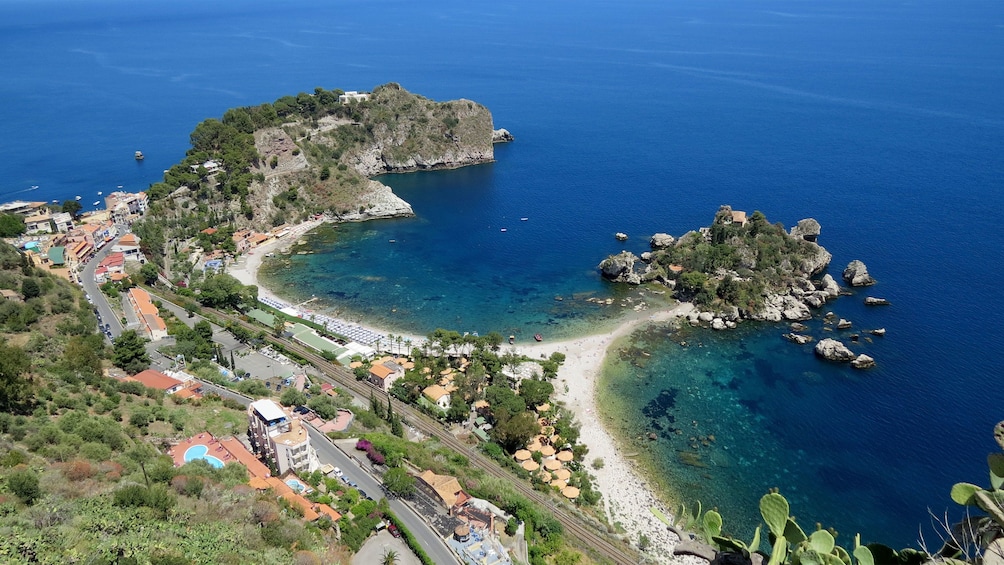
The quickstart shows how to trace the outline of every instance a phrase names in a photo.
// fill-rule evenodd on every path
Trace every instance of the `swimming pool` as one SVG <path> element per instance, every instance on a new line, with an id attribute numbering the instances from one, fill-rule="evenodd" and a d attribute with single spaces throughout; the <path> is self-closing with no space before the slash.
<path id="1" fill-rule="evenodd" d="M 312 489 L 297 479 L 294 478 L 286 480 L 286 484 L 295 492 L 300 493 L 309 493 Z"/>
<path id="2" fill-rule="evenodd" d="M 204 445 L 194 445 L 186 450 L 184 457 L 185 463 L 198 459 L 204 459 L 212 466 L 216 468 L 224 468 L 224 462 L 218 458 L 208 454 L 208 447 Z"/>

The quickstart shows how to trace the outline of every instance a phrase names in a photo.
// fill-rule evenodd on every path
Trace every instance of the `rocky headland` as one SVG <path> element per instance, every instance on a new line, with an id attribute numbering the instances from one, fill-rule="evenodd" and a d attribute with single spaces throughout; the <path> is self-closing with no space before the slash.
<path id="1" fill-rule="evenodd" d="M 779 226 L 770 224 L 762 213 L 756 211 L 750 216 L 723 205 L 717 212 L 711 225 L 678 237 L 659 232 L 649 239 L 650 250 L 638 256 L 628 250 L 608 257 L 597 266 L 607 280 L 631 284 L 654 283 L 663 285 L 673 290 L 677 298 L 693 302 L 698 308 L 688 316 L 693 323 L 705 323 L 718 330 L 733 327 L 742 319 L 774 321 L 810 319 L 813 311 L 840 295 L 840 287 L 830 274 L 817 277 L 830 264 L 831 254 L 816 242 L 820 232 L 820 224 L 814 219 L 801 220 L 789 233 Z"/>

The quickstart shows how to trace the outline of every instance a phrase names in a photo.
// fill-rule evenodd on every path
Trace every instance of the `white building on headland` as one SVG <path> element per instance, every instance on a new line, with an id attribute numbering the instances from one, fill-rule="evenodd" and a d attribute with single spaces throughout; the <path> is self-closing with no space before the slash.
<path id="1" fill-rule="evenodd" d="M 339 96 L 338 103 L 345 104 L 351 102 L 360 102 L 368 100 L 370 97 L 370 93 L 365 93 L 354 91 L 348 91 L 343 94 Z"/>
<path id="2" fill-rule="evenodd" d="M 253 451 L 275 467 L 280 476 L 291 470 L 298 473 L 309 472 L 318 468 L 319 464 L 316 455 L 310 445 L 309 435 L 298 417 L 292 415 L 270 399 L 262 399 L 251 403 L 248 409 L 249 426 L 248 435 Z"/>

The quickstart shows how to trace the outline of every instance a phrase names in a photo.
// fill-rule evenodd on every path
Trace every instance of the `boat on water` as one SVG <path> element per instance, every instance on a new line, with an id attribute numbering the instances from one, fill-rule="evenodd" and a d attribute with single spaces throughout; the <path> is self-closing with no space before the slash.
<path id="1" fill-rule="evenodd" d="M 144 158 L 144 156 L 142 152 L 138 150 L 136 150 L 134 156 L 136 160 L 143 160 Z"/>
<path id="2" fill-rule="evenodd" d="M 103 193 L 104 192 L 100 191 L 98 192 L 97 193 L 98 197 L 99 196 L 103 195 Z"/>
<path id="3" fill-rule="evenodd" d="M 52 202 L 53 203 L 58 203 L 58 200 L 57 199 L 53 199 Z"/>
<path id="4" fill-rule="evenodd" d="M 534 336 L 535 341 L 540 342 L 543 340 L 542 335 L 539 333 L 535 333 Z"/>
<path id="5" fill-rule="evenodd" d="M 39 185 L 33 185 L 27 190 L 37 190 L 39 187 Z"/>
<path id="6" fill-rule="evenodd" d="M 75 196 L 75 200 L 78 201 L 82 200 L 80 195 L 76 195 L 78 196 Z"/>
<path id="7" fill-rule="evenodd" d="M 95 206 L 99 206 L 100 202 L 98 201 L 96 201 L 91 205 Z"/>
<path id="8" fill-rule="evenodd" d="M 501 228 L 500 231 L 503 232 L 507 232 L 507 228 Z"/>
<path id="9" fill-rule="evenodd" d="M 528 217 L 522 217 L 521 216 L 520 221 L 528 221 Z"/>
<path id="10" fill-rule="evenodd" d="M 508 339 L 509 343 L 510 344 L 514 344 L 515 340 L 515 336 L 514 335 L 510 335 Z"/>

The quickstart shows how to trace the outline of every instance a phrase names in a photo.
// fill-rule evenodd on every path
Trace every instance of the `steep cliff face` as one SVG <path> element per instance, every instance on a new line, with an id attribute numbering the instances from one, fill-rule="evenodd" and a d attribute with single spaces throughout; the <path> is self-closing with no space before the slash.
<path id="1" fill-rule="evenodd" d="M 484 106 L 468 100 L 436 102 L 408 92 L 395 83 L 376 88 L 369 101 L 361 105 L 362 122 L 370 138 L 343 154 L 342 160 L 361 174 L 369 176 L 390 172 L 406 172 L 419 170 L 453 168 L 492 161 L 494 157 L 492 138 L 493 125 L 491 113 Z"/>
<path id="2" fill-rule="evenodd" d="M 493 161 L 493 126 L 491 113 L 484 106 L 468 100 L 437 102 L 409 92 L 395 83 L 375 88 L 367 100 L 350 102 L 339 108 L 336 113 L 318 118 L 301 118 L 283 125 L 254 132 L 256 149 L 261 157 L 253 171 L 265 179 L 253 183 L 251 199 L 256 218 L 292 220 L 298 214 L 325 212 L 339 221 L 357 221 L 376 218 L 413 215 L 410 205 L 394 195 L 389 188 L 368 178 L 378 174 L 454 168 Z"/>

